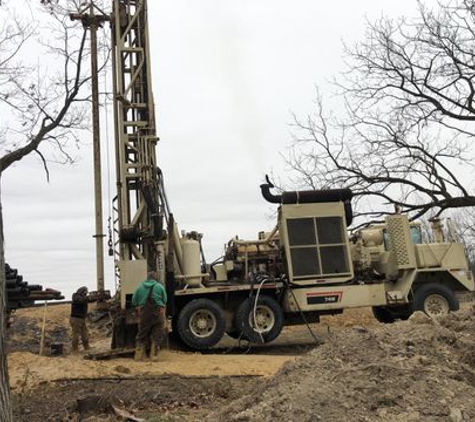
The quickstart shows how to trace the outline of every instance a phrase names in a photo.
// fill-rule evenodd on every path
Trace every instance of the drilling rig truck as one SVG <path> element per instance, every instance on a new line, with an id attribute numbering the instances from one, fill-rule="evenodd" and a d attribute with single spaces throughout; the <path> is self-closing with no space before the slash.
<path id="1" fill-rule="evenodd" d="M 434 314 L 458 309 L 457 291 L 474 291 L 474 282 L 468 267 L 464 246 L 459 243 L 422 243 L 420 227 L 411 223 L 406 215 L 396 214 L 387 217 L 385 224 L 364 229 L 350 236 L 347 228 L 352 222 L 351 191 L 347 189 L 284 192 L 278 195 L 271 193 L 273 186 L 269 180 L 260 187 L 264 198 L 277 206 L 277 224 L 271 232 L 260 232 L 256 240 L 231 239 L 227 244 L 223 257 L 210 264 L 204 262 L 200 232 L 180 233 L 167 201 L 162 174 L 157 164 L 156 147 L 158 142 L 152 91 L 147 6 L 147 0 L 113 0 L 112 31 L 114 77 L 113 82 L 117 183 L 118 190 L 116 201 L 117 265 L 119 280 L 118 296 L 120 304 L 114 323 L 113 347 L 124 347 L 133 344 L 137 320 L 131 305 L 132 293 L 150 270 L 156 271 L 168 292 L 167 314 L 175 335 L 188 346 L 197 350 L 207 349 L 217 344 L 225 334 L 262 344 L 277 339 L 284 325 L 318 322 L 320 315 L 341 313 L 345 308 L 372 307 L 377 318 L 386 322 L 408 318 L 416 309 Z"/>

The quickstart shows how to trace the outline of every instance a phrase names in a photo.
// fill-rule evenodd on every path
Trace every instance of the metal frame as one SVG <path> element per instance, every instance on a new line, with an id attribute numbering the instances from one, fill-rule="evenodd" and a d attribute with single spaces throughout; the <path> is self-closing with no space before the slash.
<path id="1" fill-rule="evenodd" d="M 151 74 L 146 0 L 114 0 L 113 5 L 112 33 L 114 77 L 113 82 L 117 176 L 117 186 L 118 194 L 116 207 L 118 215 L 116 220 L 119 239 L 117 255 L 119 261 L 147 260 L 149 269 L 163 271 L 164 250 L 163 219 L 166 207 L 163 203 L 164 193 L 160 192 L 161 187 L 160 174 L 156 162 L 156 149 L 157 140 Z"/>

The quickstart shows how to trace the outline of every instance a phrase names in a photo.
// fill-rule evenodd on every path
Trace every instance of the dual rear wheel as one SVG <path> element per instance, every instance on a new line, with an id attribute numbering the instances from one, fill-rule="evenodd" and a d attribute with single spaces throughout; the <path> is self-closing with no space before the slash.
<path id="1" fill-rule="evenodd" d="M 210 299 L 195 299 L 185 305 L 179 314 L 175 326 L 178 336 L 188 346 L 196 350 L 204 350 L 215 346 L 222 338 L 226 329 L 226 322 L 223 309 L 214 301 Z M 257 301 L 254 297 L 247 298 L 240 304 L 234 315 L 233 328 L 228 334 L 232 337 L 245 339 L 260 344 L 272 341 L 279 335 L 283 327 L 284 318 L 282 309 L 278 302 L 271 297 L 262 295 Z"/>

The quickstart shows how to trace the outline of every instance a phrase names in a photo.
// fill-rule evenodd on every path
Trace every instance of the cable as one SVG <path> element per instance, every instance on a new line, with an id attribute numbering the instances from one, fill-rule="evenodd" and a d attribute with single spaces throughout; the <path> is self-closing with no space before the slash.
<path id="1" fill-rule="evenodd" d="M 237 340 L 237 345 L 230 346 L 230 347 L 223 352 L 223 354 L 227 354 L 231 352 L 233 350 L 237 348 L 241 348 L 241 341 L 248 341 L 247 349 L 242 352 L 241 354 L 245 354 L 249 353 L 252 348 L 252 343 L 248 340 L 243 338 L 243 335 L 242 330 L 239 336 L 236 340 Z"/>
<path id="2" fill-rule="evenodd" d="M 264 278 L 259 285 L 257 291 L 255 298 L 253 310 L 253 325 L 252 329 L 259 334 L 262 344 L 266 343 L 265 342 L 263 337 L 262 334 L 264 331 L 264 329 L 259 329 L 256 325 L 256 318 L 257 306 L 260 293 L 260 291 L 263 285 L 269 279 L 265 278 Z"/>
<path id="3" fill-rule="evenodd" d="M 112 217 L 114 213 L 113 202 L 111 196 L 111 164 L 110 153 L 111 155 L 109 138 L 110 134 L 109 127 L 109 111 L 108 90 L 108 67 L 106 63 L 108 59 L 108 53 L 106 48 L 102 48 L 104 65 L 104 76 L 103 80 L 104 90 L 104 105 L 105 127 L 106 151 L 107 184 L 108 218 L 109 242 L 108 240 L 109 256 L 111 256 L 111 250 L 114 257 L 114 246 L 116 242 L 115 231 L 111 229 L 113 224 Z M 113 274 L 113 279 L 116 290 L 118 287 L 118 280 L 117 273 L 114 269 Z M 104 39 L 107 39 L 107 31 L 103 27 Z"/>
<path id="4" fill-rule="evenodd" d="M 308 322 L 299 304 L 294 292 L 292 288 L 290 288 L 290 291 L 299 310 L 300 314 L 306 325 L 309 331 L 315 342 L 316 346 L 320 346 L 324 343 L 315 335 Z"/>
<path id="5" fill-rule="evenodd" d="M 254 302 L 253 311 L 253 326 L 251 327 L 254 331 L 258 333 L 261 339 L 262 344 L 266 343 L 265 342 L 262 333 L 265 331 L 262 329 L 259 330 L 256 326 L 256 318 L 257 306 L 261 289 L 264 283 L 268 281 L 268 278 L 263 278 L 258 287 L 255 298 Z M 228 353 L 237 347 L 241 349 L 241 341 L 243 340 L 248 341 L 248 348 L 241 354 L 247 354 L 252 350 L 252 346 L 253 342 L 247 339 L 242 338 L 243 334 L 242 329 L 237 342 L 238 342 L 237 346 L 232 346 L 225 351 L 224 354 Z M 253 287 L 253 282 L 252 285 Z"/>

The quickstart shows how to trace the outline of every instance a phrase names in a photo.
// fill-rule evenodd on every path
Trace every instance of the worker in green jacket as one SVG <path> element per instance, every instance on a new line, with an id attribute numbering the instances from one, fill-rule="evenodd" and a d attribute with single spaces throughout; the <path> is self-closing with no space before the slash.
<path id="1" fill-rule="evenodd" d="M 147 274 L 147 279 L 140 284 L 133 295 L 132 300 L 132 304 L 137 310 L 139 318 L 139 323 L 138 332 L 136 337 L 135 360 L 143 360 L 146 356 L 146 346 L 150 343 L 150 357 L 153 361 L 157 358 L 160 346 L 163 336 L 163 332 L 165 324 L 165 311 L 167 300 L 166 290 L 162 284 L 157 281 L 157 273 L 153 271 Z"/>

